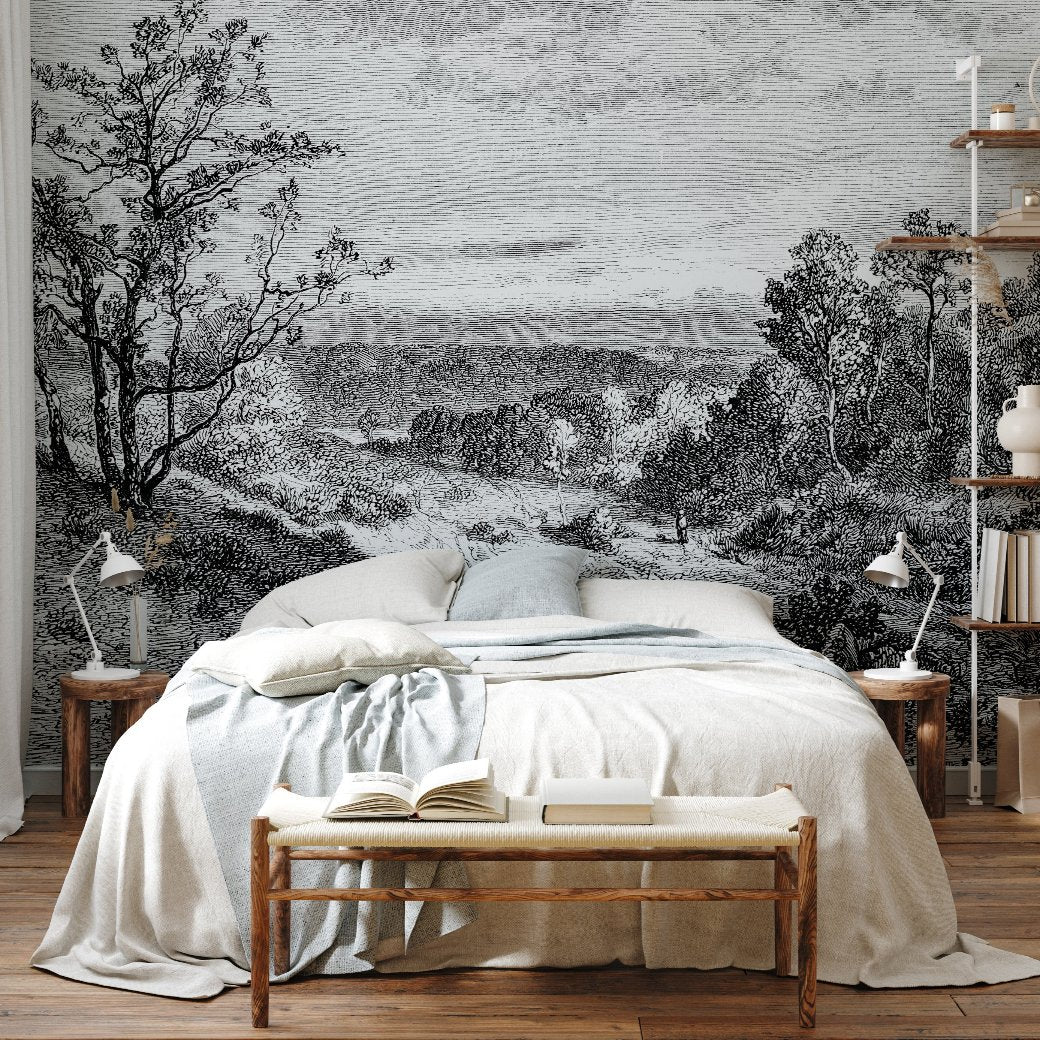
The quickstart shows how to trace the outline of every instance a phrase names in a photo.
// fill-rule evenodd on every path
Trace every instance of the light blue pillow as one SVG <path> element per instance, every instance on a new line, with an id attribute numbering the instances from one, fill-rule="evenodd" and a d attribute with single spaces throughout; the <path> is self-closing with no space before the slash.
<path id="1" fill-rule="evenodd" d="M 448 614 L 448 620 L 476 621 L 557 615 L 582 615 L 576 582 L 589 554 L 585 549 L 561 546 L 538 545 L 510 551 L 473 565 L 466 570 Z"/>

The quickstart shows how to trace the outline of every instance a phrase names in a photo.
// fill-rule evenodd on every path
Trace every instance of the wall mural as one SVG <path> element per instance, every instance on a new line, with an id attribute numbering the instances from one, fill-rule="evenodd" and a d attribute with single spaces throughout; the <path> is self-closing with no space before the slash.
<path id="1" fill-rule="evenodd" d="M 30 763 L 59 761 L 57 674 L 85 657 L 81 627 L 61 578 L 103 527 L 146 564 L 153 665 L 172 671 L 204 639 L 228 635 L 259 595 L 295 577 L 385 551 L 454 544 L 472 561 L 535 538 L 589 547 L 600 575 L 733 579 L 775 594 L 782 630 L 848 668 L 898 660 L 925 605 L 927 582 L 898 595 L 864 583 L 861 568 L 902 528 L 947 578 L 941 608 L 959 613 L 967 604 L 967 497 L 947 480 L 966 466 L 966 273 L 961 254 L 874 254 L 872 242 L 902 227 L 915 234 L 958 232 L 965 217 L 965 158 L 945 145 L 965 125 L 967 96 L 951 76 L 953 60 L 975 47 L 997 56 L 984 69 L 992 100 L 1020 100 L 1028 64 L 1015 3 L 641 3 L 612 0 L 496 2 L 108 2 L 72 12 L 59 0 L 34 3 L 34 198 L 39 487 L 36 677 Z M 1008 469 L 991 424 L 1018 382 L 1040 382 L 1040 261 L 1002 270 L 1007 315 L 986 306 L 983 469 Z M 922 663 L 954 673 L 949 762 L 967 759 L 966 641 L 940 618 L 921 646 Z M 983 760 L 992 760 L 994 692 L 1032 684 L 1019 643 L 1005 639 L 984 656 Z M 127 600 L 83 581 L 107 658 L 126 660 Z M 982 205 L 995 208 L 1028 161 L 1015 155 L 997 162 Z M 993 522 L 1040 527 L 1028 498 L 993 501 Z"/>

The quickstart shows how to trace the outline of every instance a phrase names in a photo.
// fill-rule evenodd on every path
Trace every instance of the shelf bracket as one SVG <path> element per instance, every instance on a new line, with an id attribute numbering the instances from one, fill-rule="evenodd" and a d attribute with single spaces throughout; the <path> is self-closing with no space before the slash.
<path id="1" fill-rule="evenodd" d="M 977 54 L 972 54 L 957 62 L 955 66 L 955 79 L 959 81 L 964 81 L 969 80 L 972 76 L 972 71 L 981 68 L 981 56 Z"/>

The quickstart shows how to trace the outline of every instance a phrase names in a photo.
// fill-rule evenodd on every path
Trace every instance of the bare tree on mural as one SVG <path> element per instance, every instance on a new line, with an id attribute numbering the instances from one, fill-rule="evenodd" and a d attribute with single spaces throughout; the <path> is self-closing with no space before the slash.
<path id="1" fill-rule="evenodd" d="M 916 251 L 876 252 L 871 261 L 871 272 L 899 291 L 920 295 L 923 301 L 921 317 L 921 340 L 924 369 L 922 379 L 925 425 L 930 432 L 934 429 L 937 361 L 937 344 L 943 317 L 969 289 L 970 281 L 961 271 L 968 258 L 965 252 L 942 250 L 938 251 Z M 933 221 L 927 208 L 909 214 L 902 222 L 906 235 L 921 237 L 959 235 L 965 232 L 956 222 Z"/>
<path id="2" fill-rule="evenodd" d="M 206 31 L 205 0 L 180 0 L 169 16 L 140 18 L 127 51 L 110 44 L 101 47 L 101 62 L 110 72 L 36 64 L 32 73 L 43 90 L 71 94 L 81 112 L 68 124 L 50 125 L 42 107 L 34 111 L 34 141 L 64 168 L 59 175 L 33 178 L 36 314 L 66 346 L 83 351 L 91 374 L 93 434 L 102 478 L 128 504 L 148 504 L 170 472 L 178 448 L 215 421 L 236 388 L 240 370 L 275 345 L 299 339 L 301 317 L 342 297 L 343 281 L 357 273 L 377 277 L 390 269 L 389 258 L 370 266 L 339 228 L 331 228 L 308 269 L 283 273 L 287 243 L 300 224 L 299 185 L 291 175 L 339 152 L 337 146 L 260 122 L 255 132 L 241 131 L 242 113 L 270 107 L 262 58 L 267 36 L 251 34 L 243 18 Z M 215 235 L 222 211 L 237 211 L 246 182 L 279 175 L 286 178 L 260 210 L 265 229 L 255 235 L 249 261 L 256 281 L 251 291 L 228 293 L 221 278 L 199 268 L 216 248 Z M 41 357 L 36 370 L 49 408 L 61 408 Z"/>

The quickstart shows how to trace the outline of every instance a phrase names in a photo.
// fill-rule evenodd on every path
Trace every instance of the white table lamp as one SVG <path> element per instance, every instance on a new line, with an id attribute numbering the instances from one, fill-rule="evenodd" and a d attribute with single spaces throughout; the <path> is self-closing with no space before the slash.
<path id="1" fill-rule="evenodd" d="M 103 544 L 106 548 L 106 556 L 99 573 L 99 585 L 110 588 L 127 586 L 141 580 L 144 576 L 144 570 L 134 558 L 117 550 L 112 542 L 110 531 L 103 531 L 66 578 L 93 649 L 92 658 L 86 663 L 85 668 L 71 673 L 73 678 L 82 680 L 105 681 L 135 678 L 140 675 L 140 670 L 131 668 L 114 668 L 105 666 L 75 584 L 75 577 L 95 550 Z"/>
<path id="2" fill-rule="evenodd" d="M 865 569 L 864 574 L 868 580 L 890 588 L 903 589 L 908 587 L 910 579 L 909 567 L 903 552 L 908 553 L 926 572 L 932 579 L 933 591 L 911 649 L 906 652 L 898 668 L 872 668 L 864 671 L 865 678 L 899 681 L 929 678 L 933 673 L 919 668 L 916 656 L 926 625 L 944 582 L 943 576 L 935 573 L 911 545 L 905 533 L 901 531 L 896 534 L 895 546 L 890 552 L 879 556 Z"/>

